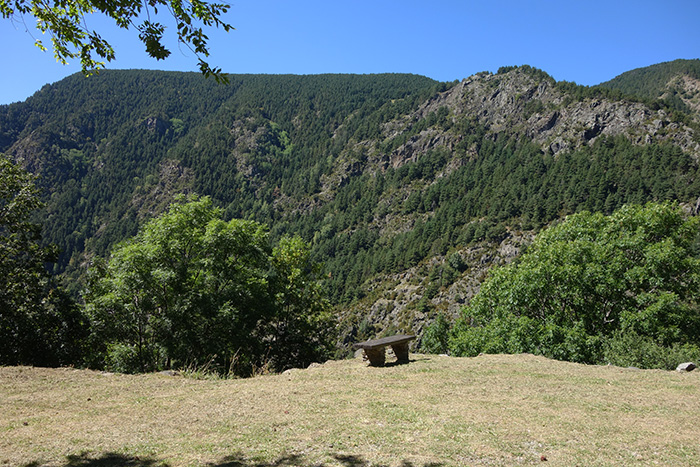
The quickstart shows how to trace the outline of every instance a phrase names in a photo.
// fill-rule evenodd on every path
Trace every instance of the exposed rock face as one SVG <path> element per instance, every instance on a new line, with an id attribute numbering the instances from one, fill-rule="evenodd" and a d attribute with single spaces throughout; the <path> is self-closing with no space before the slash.
<path id="1" fill-rule="evenodd" d="M 351 176 L 358 173 L 375 173 L 416 161 L 430 150 L 441 149 L 453 154 L 464 138 L 458 129 L 444 129 L 437 125 L 429 126 L 417 133 L 413 129 L 417 123 L 442 110 L 447 110 L 452 124 L 466 118 L 487 128 L 487 137 L 495 138 L 502 134 L 524 137 L 539 145 L 543 152 L 555 155 L 593 144 L 602 136 L 624 136 L 636 144 L 649 144 L 655 142 L 672 142 L 694 157 L 700 160 L 700 143 L 695 139 L 693 130 L 684 124 L 675 121 L 663 110 L 653 110 L 641 103 L 624 100 L 610 100 L 598 97 L 577 100 L 546 74 L 522 67 L 501 74 L 479 73 L 463 80 L 446 91 L 437 94 L 411 113 L 382 125 L 382 137 L 385 142 L 405 138 L 402 143 L 388 153 L 371 141 L 359 141 L 350 150 L 336 159 L 333 173 L 322 178 L 321 198 L 326 199 Z M 677 78 L 676 89 L 680 86 L 687 105 L 700 107 L 700 81 L 686 76 Z M 444 176 L 460 167 L 463 158 L 453 158 L 446 171 L 437 177 Z M 477 151 L 469 147 L 466 158 L 479 158 Z M 362 154 L 361 160 L 354 160 L 350 152 Z"/>
<path id="2" fill-rule="evenodd" d="M 157 133 L 161 135 L 165 133 L 169 126 L 168 122 L 158 117 L 150 116 L 145 119 L 142 123 L 149 131 Z"/>
<path id="3" fill-rule="evenodd" d="M 655 142 L 672 142 L 696 158 L 700 160 L 700 144 L 694 138 L 693 130 L 682 123 L 676 122 L 663 110 L 653 110 L 639 102 L 598 98 L 574 99 L 571 94 L 561 89 L 551 77 L 525 68 L 518 68 L 501 74 L 480 73 L 465 79 L 446 91 L 436 94 L 414 112 L 382 125 L 382 136 L 385 142 L 402 138 L 406 140 L 388 153 L 370 141 L 358 141 L 351 151 L 363 155 L 362 161 L 354 160 L 349 153 L 336 159 L 333 174 L 322 178 L 322 198 L 327 198 L 353 174 L 382 172 L 390 168 L 396 169 L 405 164 L 417 161 L 421 156 L 432 150 L 444 150 L 453 155 L 464 138 L 458 129 L 447 129 L 434 124 L 416 133 L 413 129 L 417 123 L 442 110 L 447 110 L 451 124 L 467 119 L 487 128 L 487 137 L 496 138 L 501 134 L 524 137 L 539 145 L 543 152 L 555 155 L 593 144 L 602 136 L 624 136 L 635 144 L 649 144 Z M 682 83 L 688 90 L 683 95 L 696 100 L 700 108 L 700 82 L 686 76 Z M 442 177 L 459 168 L 464 161 L 463 157 L 453 157 Z M 470 159 L 480 157 L 476 149 L 468 147 L 466 157 Z"/>
<path id="4" fill-rule="evenodd" d="M 176 194 L 189 194 L 193 192 L 194 174 L 192 169 L 181 165 L 179 161 L 165 159 L 159 164 L 157 176 L 152 176 L 153 180 L 148 180 L 136 188 L 132 197 L 130 205 L 137 213 L 138 219 L 147 219 L 161 214 L 173 200 Z"/>
<path id="5" fill-rule="evenodd" d="M 677 95 L 686 106 L 692 111 L 697 114 L 700 114 L 700 80 L 690 76 L 682 74 L 675 77 L 667 86 L 667 90 L 662 96 L 662 98 L 668 98 L 672 95 Z"/>
<path id="6" fill-rule="evenodd" d="M 693 131 L 683 124 L 671 121 L 664 110 L 653 111 L 642 103 L 623 101 L 613 101 L 600 98 L 587 98 L 577 102 L 558 88 L 554 80 L 523 69 L 516 69 L 506 73 L 497 75 L 482 73 L 466 79 L 449 90 L 436 96 L 421 107 L 413 116 L 413 120 L 423 118 L 432 112 L 436 112 L 442 107 L 447 107 L 454 116 L 466 115 L 473 118 L 487 127 L 492 134 L 507 133 L 524 135 L 541 145 L 543 151 L 555 154 L 592 143 L 600 136 L 613 136 L 624 135 L 636 144 L 648 144 L 655 141 L 671 141 L 700 159 L 700 145 L 693 138 Z M 426 131 L 413 139 L 391 156 L 393 166 L 400 164 L 401 158 L 410 160 L 415 151 L 440 146 L 448 149 L 459 140 L 458 135 L 443 134 L 439 137 L 432 131 Z M 700 83 L 686 76 L 682 83 L 690 90 L 684 94 L 696 98 L 700 107 Z M 402 125 L 407 125 L 410 119 L 384 126 L 387 138 L 401 132 Z M 688 105 L 694 105 L 692 101 L 688 100 Z"/>
<path id="7" fill-rule="evenodd" d="M 489 269 L 496 265 L 509 263 L 519 255 L 523 247 L 530 243 L 534 237 L 533 233 L 511 234 L 498 245 L 484 244 L 463 249 L 460 253 L 467 267 L 452 285 L 436 294 L 429 302 L 435 308 L 427 313 L 415 309 L 415 303 L 421 300 L 426 292 L 426 280 L 425 273 L 420 271 L 421 266 L 415 267 L 389 277 L 378 278 L 366 285 L 369 293 L 380 290 L 390 284 L 391 291 L 381 292 L 381 297 L 369 302 L 365 301 L 357 312 L 368 322 L 372 323 L 379 329 L 393 329 L 403 332 L 411 331 L 419 337 L 413 346 L 419 346 L 425 327 L 431 323 L 435 316 L 435 310 L 439 310 L 452 318 L 457 318 L 461 309 L 479 290 L 481 284 Z M 434 257 L 424 267 L 430 269 L 442 266 L 448 260 L 444 257 Z M 349 342 L 356 329 L 347 329 L 342 337 L 345 343 Z"/>

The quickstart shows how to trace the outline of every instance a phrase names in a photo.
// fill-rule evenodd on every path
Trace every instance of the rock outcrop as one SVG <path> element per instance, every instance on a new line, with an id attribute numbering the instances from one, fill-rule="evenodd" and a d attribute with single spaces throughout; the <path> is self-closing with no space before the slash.
<path id="1" fill-rule="evenodd" d="M 679 364 L 675 371 L 682 372 L 689 372 L 694 370 L 698 367 L 692 362 L 687 362 L 685 363 Z"/>
<path id="2" fill-rule="evenodd" d="M 562 91 L 554 80 L 542 73 L 523 67 L 501 74 L 481 73 L 468 78 L 425 104 L 416 114 L 415 118 L 422 118 L 446 106 L 454 116 L 467 115 L 488 127 L 492 134 L 507 133 L 526 136 L 541 145 L 543 151 L 555 154 L 592 143 L 600 136 L 625 136 L 638 144 L 648 144 L 655 141 L 671 141 L 700 159 L 700 144 L 693 139 L 693 130 L 682 123 L 673 121 L 664 110 L 653 110 L 641 103 L 622 100 L 615 101 L 599 97 L 586 98 L 574 101 L 570 94 Z M 692 91 L 697 86 L 700 90 L 700 83 L 687 77 L 682 83 L 689 88 L 688 95 L 697 96 L 700 103 L 700 91 Z"/>

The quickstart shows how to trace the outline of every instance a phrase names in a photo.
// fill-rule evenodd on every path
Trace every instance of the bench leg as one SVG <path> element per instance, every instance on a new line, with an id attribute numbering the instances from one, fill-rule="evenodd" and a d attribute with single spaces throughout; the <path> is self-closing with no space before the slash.
<path id="1" fill-rule="evenodd" d="M 409 363 L 409 347 L 407 342 L 404 343 L 392 345 L 392 349 L 397 358 L 397 362 L 404 363 Z"/>
<path id="2" fill-rule="evenodd" d="M 384 347 L 380 349 L 364 349 L 364 352 L 370 362 L 370 366 L 384 366 L 385 362 L 385 352 Z"/>

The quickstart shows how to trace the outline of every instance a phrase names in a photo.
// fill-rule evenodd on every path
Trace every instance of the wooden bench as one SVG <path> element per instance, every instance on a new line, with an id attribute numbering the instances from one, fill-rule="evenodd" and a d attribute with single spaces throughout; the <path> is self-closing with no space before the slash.
<path id="1" fill-rule="evenodd" d="M 408 363 L 409 359 L 408 343 L 416 338 L 416 336 L 402 335 L 393 336 L 377 339 L 354 344 L 353 349 L 363 349 L 365 354 L 370 362 L 370 366 L 383 366 L 385 363 L 385 346 L 391 346 L 393 351 L 397 358 L 397 363 Z"/>

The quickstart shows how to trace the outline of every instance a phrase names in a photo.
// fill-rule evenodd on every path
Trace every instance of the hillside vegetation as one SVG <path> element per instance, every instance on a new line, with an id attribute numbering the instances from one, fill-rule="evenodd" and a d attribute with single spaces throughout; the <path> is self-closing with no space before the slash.
<path id="1" fill-rule="evenodd" d="M 142 71 L 109 71 L 87 79 L 78 74 L 42 89 L 25 102 L 0 107 L 0 151 L 37 176 L 45 207 L 35 213 L 33 221 L 42 227 L 42 242 L 57 244 L 61 252 L 51 271 L 71 296 L 60 295 L 54 281 L 41 280 L 53 336 L 67 335 L 68 322 L 54 319 L 57 309 L 77 310 L 70 300 L 90 299 L 94 284 L 86 280 L 89 266 L 96 272 L 122 242 L 137 235 L 152 220 L 164 215 L 178 195 L 209 197 L 225 223 L 237 218 L 269 228 L 267 248 L 274 249 L 283 239 L 296 238 L 309 247 L 308 266 L 321 265 L 323 273 L 315 275 L 339 318 L 335 337 L 341 348 L 350 342 L 392 332 L 421 333 L 438 316 L 455 319 L 461 307 L 472 300 L 492 267 L 516 259 L 541 230 L 561 218 L 584 210 L 609 215 L 626 205 L 674 201 L 689 214 L 697 213 L 700 194 L 700 136 L 690 91 L 683 107 L 650 90 L 637 97 L 627 95 L 632 88 L 586 87 L 554 80 L 541 70 L 523 66 L 502 68 L 496 73 L 480 73 L 458 82 L 441 83 L 419 76 L 398 74 L 290 76 L 232 75 L 228 87 L 215 84 L 195 74 Z M 660 81 L 693 83 L 695 61 L 658 65 L 654 70 Z M 133 332 L 156 340 L 188 330 L 175 324 L 167 313 L 150 315 L 143 325 L 163 335 Z M 195 291 L 177 295 L 182 311 L 217 296 Z M 271 287 L 266 262 L 253 282 Z M 153 276 L 158 280 L 173 277 L 184 271 L 162 268 Z M 141 310 L 142 302 L 133 301 L 124 309 Z M 170 302 L 162 301 L 152 309 L 164 310 Z M 22 334 L 7 328 L 6 335 Z"/>
<path id="2" fill-rule="evenodd" d="M 700 109 L 700 59 L 693 60 L 676 60 L 626 72 L 611 80 L 599 85 L 601 87 L 618 90 L 628 95 L 635 95 L 649 100 L 662 99 L 671 106 L 679 110 L 690 111 L 697 114 Z"/>
<path id="3" fill-rule="evenodd" d="M 154 374 L 131 376 L 70 369 L 0 368 L 0 465 L 44 467 L 177 466 L 392 466 L 541 465 L 545 458 L 551 465 L 697 465 L 700 461 L 697 432 L 700 374 L 641 370 L 563 363 L 529 355 L 456 358 L 413 354 L 409 364 L 382 368 L 371 368 L 360 360 L 333 361 L 304 370 L 240 380 L 198 380 Z"/>

